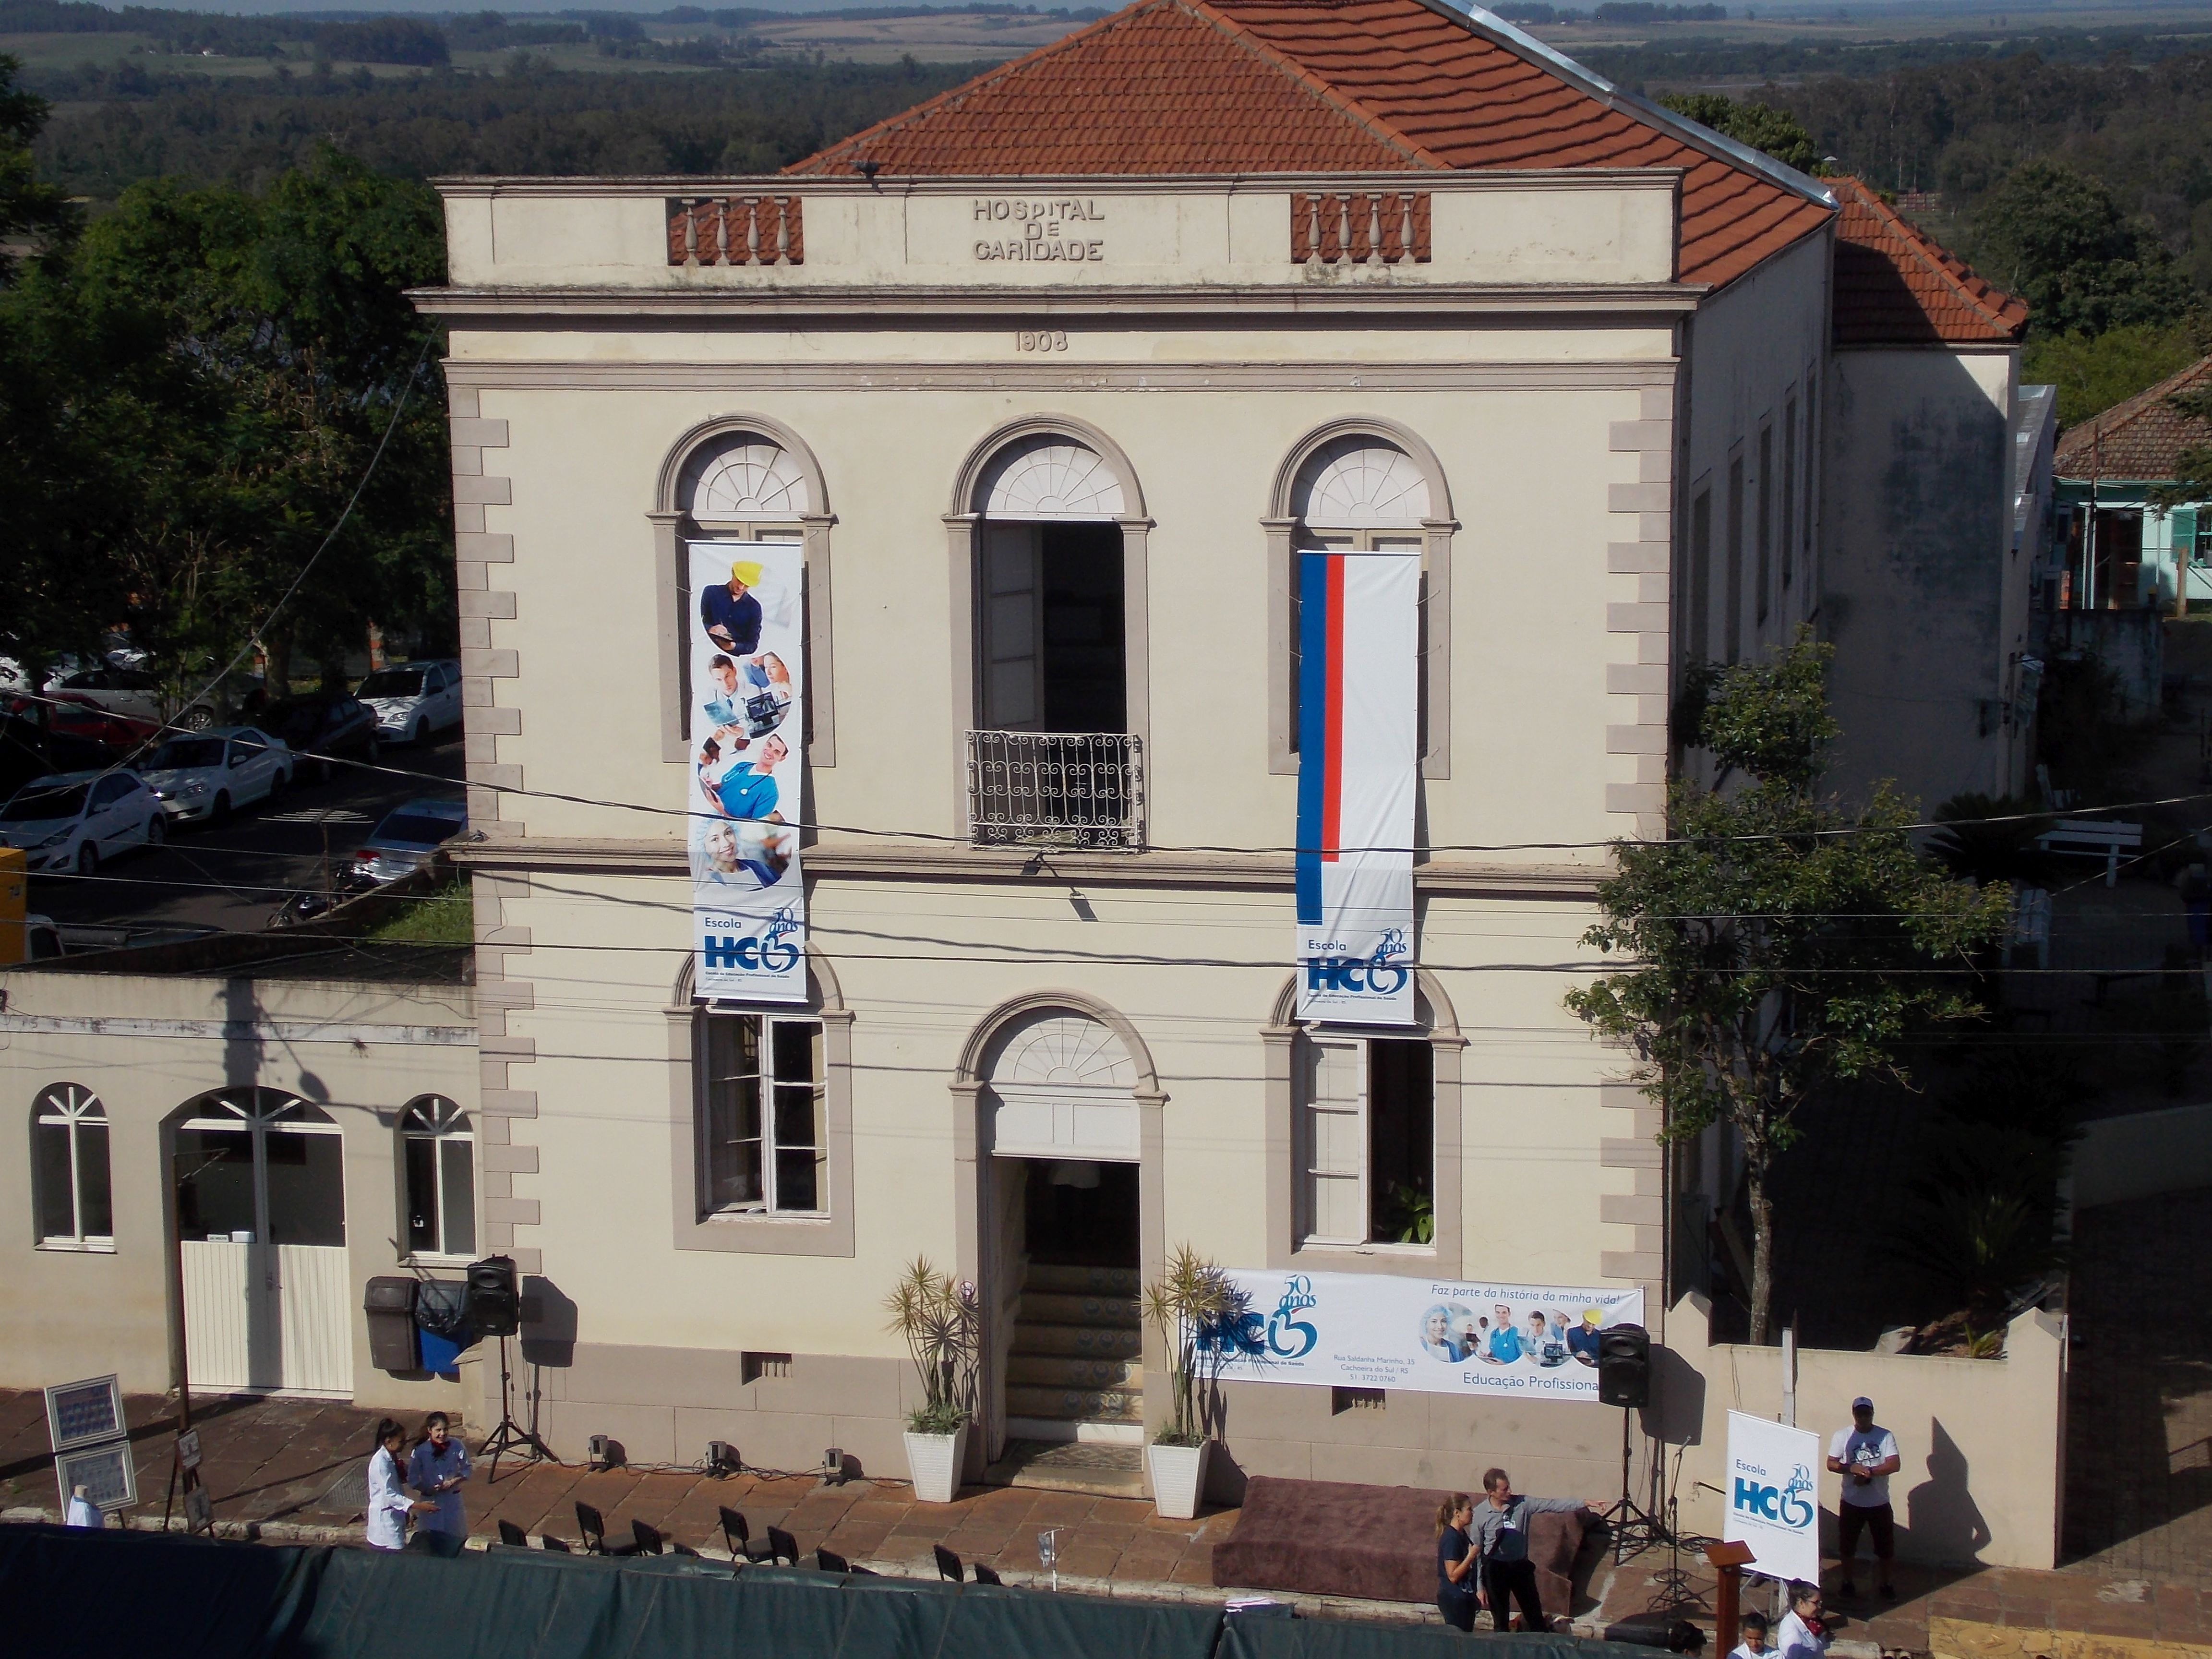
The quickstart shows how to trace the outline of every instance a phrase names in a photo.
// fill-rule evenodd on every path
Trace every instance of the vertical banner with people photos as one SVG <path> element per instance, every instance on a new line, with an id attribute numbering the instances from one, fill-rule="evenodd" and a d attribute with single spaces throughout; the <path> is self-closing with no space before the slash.
<path id="1" fill-rule="evenodd" d="M 690 545 L 690 732 L 693 777 L 687 804 L 697 961 L 696 990 L 703 998 L 803 1002 L 807 1000 L 804 891 L 799 857 L 799 827 L 804 817 L 803 551 L 797 544 L 717 542 Z"/>
<path id="2" fill-rule="evenodd" d="M 1301 554 L 1298 800 L 1296 865 L 1297 1012 L 1302 1018 L 1409 1024 L 1414 1022 L 1413 842 L 1418 766 L 1419 554 L 1309 552 Z"/>

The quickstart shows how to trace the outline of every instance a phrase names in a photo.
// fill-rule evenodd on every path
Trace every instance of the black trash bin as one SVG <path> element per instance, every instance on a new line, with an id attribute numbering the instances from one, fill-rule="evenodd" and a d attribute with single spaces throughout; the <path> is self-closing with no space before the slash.
<path id="1" fill-rule="evenodd" d="M 390 1372 L 414 1372 L 422 1369 L 416 1316 L 416 1280 L 410 1277 L 374 1277 L 368 1283 L 364 1303 L 373 1365 Z"/>

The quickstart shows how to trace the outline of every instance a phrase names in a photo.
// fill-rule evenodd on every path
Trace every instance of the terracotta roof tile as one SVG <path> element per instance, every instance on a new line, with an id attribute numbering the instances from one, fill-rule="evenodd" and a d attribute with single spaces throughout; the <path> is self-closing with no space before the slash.
<path id="1" fill-rule="evenodd" d="M 1627 106 L 1599 97 L 1471 19 L 1445 15 L 1417 0 L 1138 0 L 1125 10 L 795 164 L 793 173 L 842 172 L 865 157 L 892 174 L 943 176 L 1601 167 L 1680 168 L 1684 171 L 1679 276 L 1683 282 L 1722 285 L 1825 224 L 1832 210 L 1758 172 L 1701 148 Z"/>
<path id="2" fill-rule="evenodd" d="M 1844 178 L 1830 180 L 1840 204 L 1835 257 L 1833 324 L 1836 347 L 1997 343 L 2016 343 L 2025 331 L 2029 314 L 2026 302 L 1996 288 L 1905 219 L 1861 180 Z"/>
<path id="3" fill-rule="evenodd" d="M 2207 357 L 2155 386 L 2069 429 L 2057 446 L 2053 466 L 2057 476 L 2073 479 L 2100 478 L 2150 482 L 2176 477 L 2183 449 L 2212 444 L 2212 425 L 2185 416 L 2167 401 L 2176 394 L 2212 384 L 2212 357 Z"/>

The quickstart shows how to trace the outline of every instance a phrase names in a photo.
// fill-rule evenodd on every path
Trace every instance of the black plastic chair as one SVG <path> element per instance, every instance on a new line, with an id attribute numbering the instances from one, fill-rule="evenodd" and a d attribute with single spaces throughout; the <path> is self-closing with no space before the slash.
<path id="1" fill-rule="evenodd" d="M 849 1575 L 853 1570 L 849 1560 L 840 1553 L 823 1547 L 817 1548 L 817 1566 L 820 1571 Z"/>
<path id="2" fill-rule="evenodd" d="M 700 1551 L 680 1541 L 672 1541 L 670 1547 L 676 1555 L 694 1559 L 703 1559 Z"/>
<path id="3" fill-rule="evenodd" d="M 665 1553 L 664 1538 L 657 1528 L 640 1520 L 633 1520 L 631 1524 L 635 1543 L 635 1553 L 659 1555 Z"/>
<path id="4" fill-rule="evenodd" d="M 1002 1585 L 1004 1582 L 997 1571 L 986 1564 L 979 1562 L 973 1566 L 974 1582 L 981 1584 Z"/>
<path id="5" fill-rule="evenodd" d="M 766 1564 L 775 1559 L 775 1548 L 772 1541 L 754 1542 L 751 1539 L 746 1517 L 739 1510 L 722 1505 L 719 1511 L 723 1534 L 732 1558 L 753 1564 Z"/>
<path id="6" fill-rule="evenodd" d="M 540 1546 L 543 1550 L 552 1553 L 574 1553 L 572 1547 L 565 1540 L 551 1534 L 541 1534 Z"/>
<path id="7" fill-rule="evenodd" d="M 940 1543 L 933 1546 L 934 1560 L 941 1578 L 957 1583 L 963 1582 L 963 1565 L 958 1555 Z"/>
<path id="8" fill-rule="evenodd" d="M 638 1553 L 635 1542 L 610 1545 L 606 1540 L 604 1517 L 595 1507 L 579 1500 L 574 1504 L 586 1553 L 613 1557 L 627 1557 Z"/>
<path id="9" fill-rule="evenodd" d="M 528 1537 L 524 1530 L 511 1521 L 501 1519 L 496 1523 L 501 1544 L 515 1547 L 527 1547 Z"/>
<path id="10" fill-rule="evenodd" d="M 768 1528 L 771 1560 L 796 1567 L 800 1565 L 799 1549 L 794 1537 L 781 1528 L 772 1526 Z"/>

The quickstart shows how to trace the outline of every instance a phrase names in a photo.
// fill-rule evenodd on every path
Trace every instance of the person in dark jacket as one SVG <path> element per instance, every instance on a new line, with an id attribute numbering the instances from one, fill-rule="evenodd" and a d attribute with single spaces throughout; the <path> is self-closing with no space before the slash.
<path id="1" fill-rule="evenodd" d="M 733 658 L 750 655 L 757 650 L 763 620 L 762 605 L 749 590 L 759 584 L 763 567 L 757 562 L 740 561 L 732 564 L 729 581 L 706 588 L 702 593 L 700 611 L 702 629 L 718 649 Z"/>
<path id="2" fill-rule="evenodd" d="M 1468 1533 L 1473 1522 L 1474 1500 L 1464 1492 L 1454 1494 L 1437 1509 L 1437 1606 L 1446 1625 L 1470 1633 L 1481 1601 L 1478 1588 L 1479 1559 Z"/>

